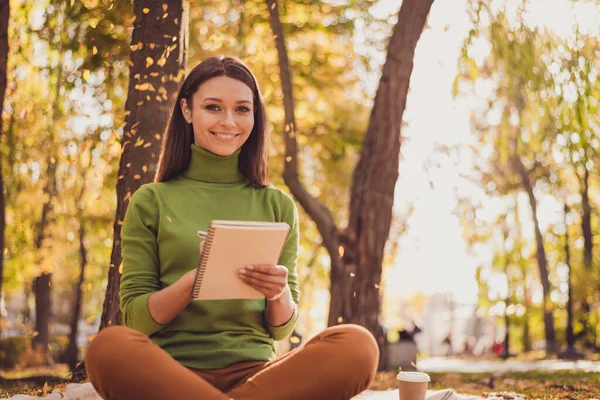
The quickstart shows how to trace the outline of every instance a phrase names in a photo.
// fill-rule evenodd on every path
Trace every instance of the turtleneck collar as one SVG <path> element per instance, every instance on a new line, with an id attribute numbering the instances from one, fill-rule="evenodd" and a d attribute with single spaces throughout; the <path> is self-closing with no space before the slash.
<path id="1" fill-rule="evenodd" d="M 220 156 L 196 145 L 192 143 L 191 148 L 191 158 L 189 166 L 184 175 L 189 178 L 200 181 L 214 183 L 231 183 L 244 181 L 245 178 L 238 168 L 238 160 L 241 148 L 229 156 Z"/>

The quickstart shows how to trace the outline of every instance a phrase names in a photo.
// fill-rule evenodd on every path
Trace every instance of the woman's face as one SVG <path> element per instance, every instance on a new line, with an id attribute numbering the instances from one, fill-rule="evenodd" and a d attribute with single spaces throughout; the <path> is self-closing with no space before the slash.
<path id="1" fill-rule="evenodd" d="M 193 96 L 193 107 L 190 109 L 185 99 L 181 99 L 181 106 L 185 120 L 193 125 L 195 144 L 215 154 L 223 156 L 231 155 L 246 142 L 254 126 L 254 118 L 253 97 L 251 89 L 242 81 L 225 76 L 212 78 L 201 84 Z"/>

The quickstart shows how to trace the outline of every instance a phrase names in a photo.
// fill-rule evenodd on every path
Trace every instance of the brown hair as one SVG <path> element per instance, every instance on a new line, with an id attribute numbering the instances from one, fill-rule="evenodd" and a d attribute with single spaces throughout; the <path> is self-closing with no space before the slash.
<path id="1" fill-rule="evenodd" d="M 244 83 L 251 89 L 253 94 L 254 126 L 247 140 L 243 145 L 239 157 L 238 168 L 253 187 L 259 188 L 268 185 L 268 149 L 269 141 L 266 125 L 266 112 L 260 91 L 255 77 L 245 64 L 239 60 L 231 57 L 212 57 L 203 61 L 194 68 L 185 79 L 180 89 L 163 138 L 160 155 L 155 176 L 154 182 L 164 182 L 172 179 L 183 173 L 188 168 L 191 158 L 191 146 L 194 142 L 193 127 L 183 117 L 180 101 L 185 98 L 189 107 L 193 108 L 192 99 L 194 94 L 203 83 L 212 78 L 225 76 L 239 80 Z"/>

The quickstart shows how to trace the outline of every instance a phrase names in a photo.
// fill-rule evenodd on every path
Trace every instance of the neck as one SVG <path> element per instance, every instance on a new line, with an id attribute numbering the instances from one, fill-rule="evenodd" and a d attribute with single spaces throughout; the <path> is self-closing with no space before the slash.
<path id="1" fill-rule="evenodd" d="M 196 145 L 192 143 L 191 148 L 191 157 L 189 167 L 183 174 L 192 179 L 204 182 L 219 183 L 231 183 L 243 181 L 245 178 L 238 168 L 238 161 L 241 148 L 237 150 L 232 154 L 227 156 L 220 156 Z"/>

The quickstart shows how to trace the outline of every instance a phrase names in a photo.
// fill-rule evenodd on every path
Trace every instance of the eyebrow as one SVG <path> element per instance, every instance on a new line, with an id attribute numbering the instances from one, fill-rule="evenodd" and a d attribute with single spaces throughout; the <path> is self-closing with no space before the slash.
<path id="1" fill-rule="evenodd" d="M 207 98 L 206 98 L 202 101 L 212 101 L 223 102 L 223 100 L 216 98 L 209 97 Z M 236 102 L 237 104 L 246 103 L 251 104 L 251 102 L 246 100 L 241 100 Z"/>

